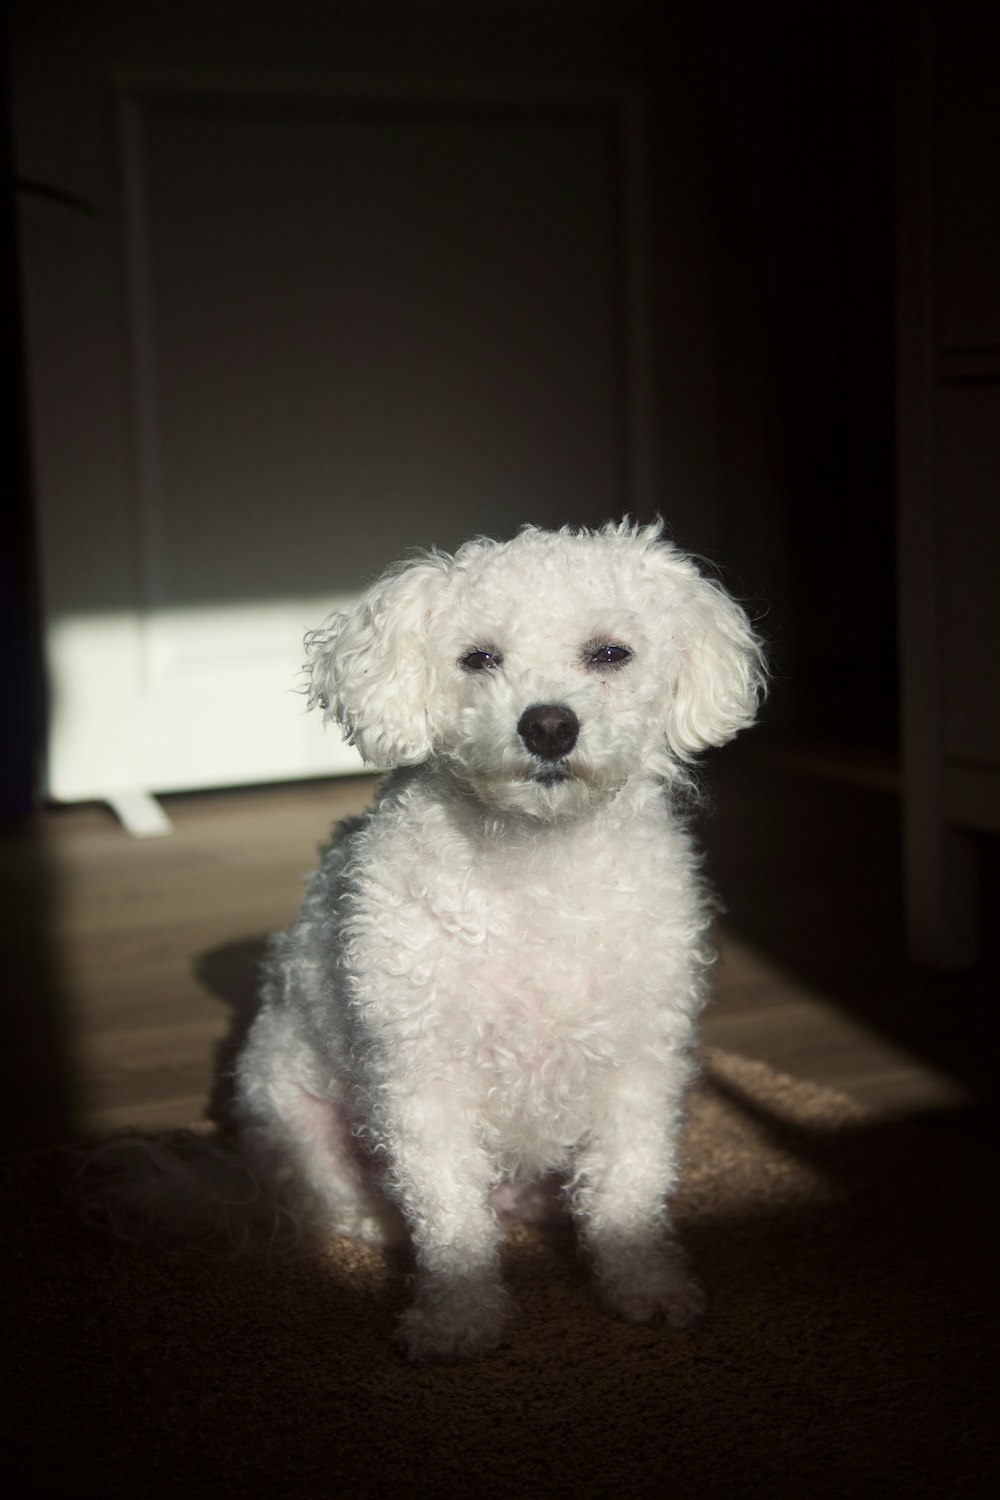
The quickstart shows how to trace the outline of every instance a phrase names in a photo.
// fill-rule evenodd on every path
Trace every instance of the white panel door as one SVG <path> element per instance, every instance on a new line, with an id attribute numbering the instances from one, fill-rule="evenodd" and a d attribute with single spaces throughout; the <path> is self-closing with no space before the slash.
<path id="1" fill-rule="evenodd" d="M 356 758 L 307 714 L 295 690 L 303 633 L 408 546 L 453 546 L 472 533 L 509 534 L 523 521 L 596 520 L 636 504 L 636 229 L 622 211 L 632 201 L 626 106 L 613 95 L 574 98 L 425 93 L 254 78 L 253 87 L 160 77 L 117 79 L 113 128 L 99 134 L 92 202 L 59 197 L 29 181 L 36 119 L 20 110 L 22 262 L 50 692 L 49 794 L 62 800 L 267 781 L 357 768 Z"/>

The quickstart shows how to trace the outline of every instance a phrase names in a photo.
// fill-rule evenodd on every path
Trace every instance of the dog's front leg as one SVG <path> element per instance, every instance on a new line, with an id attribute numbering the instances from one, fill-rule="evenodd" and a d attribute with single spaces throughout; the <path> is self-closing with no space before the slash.
<path id="1" fill-rule="evenodd" d="M 682 1328 L 697 1325 L 705 1310 L 705 1294 L 687 1272 L 681 1248 L 672 1230 L 666 1200 L 675 1180 L 677 1139 L 687 1066 L 679 1062 L 675 1074 L 643 1063 L 623 1068 L 604 1082 L 592 1132 L 577 1156 L 572 1200 L 579 1230 L 593 1260 L 600 1301 L 610 1311 L 628 1321 Z"/>
<path id="2" fill-rule="evenodd" d="M 432 1096 L 414 1096 L 392 1111 L 392 1186 L 410 1227 L 417 1263 L 414 1301 L 401 1317 L 397 1336 L 408 1358 L 415 1361 L 448 1361 L 478 1358 L 498 1347 L 511 1312 L 510 1299 L 499 1279 L 499 1221 L 487 1198 L 493 1182 L 489 1160 L 475 1136 L 469 1111 L 443 1088 Z"/>

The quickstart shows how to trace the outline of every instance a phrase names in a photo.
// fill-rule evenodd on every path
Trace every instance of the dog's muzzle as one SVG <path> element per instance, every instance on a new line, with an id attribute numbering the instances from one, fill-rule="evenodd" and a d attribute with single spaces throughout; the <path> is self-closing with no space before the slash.
<path id="1" fill-rule="evenodd" d="M 531 754 L 545 761 L 555 761 L 568 755 L 576 744 L 580 729 L 580 722 L 572 709 L 564 705 L 541 704 L 530 707 L 522 714 L 517 727 L 520 738 Z"/>

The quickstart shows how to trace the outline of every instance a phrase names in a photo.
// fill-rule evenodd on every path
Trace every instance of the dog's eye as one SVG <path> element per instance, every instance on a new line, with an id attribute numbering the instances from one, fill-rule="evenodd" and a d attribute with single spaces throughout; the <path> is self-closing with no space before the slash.
<path id="1" fill-rule="evenodd" d="M 503 659 L 501 653 L 487 650 L 477 650 L 471 652 L 460 660 L 460 666 L 467 671 L 476 672 L 501 667 Z"/>
<path id="2" fill-rule="evenodd" d="M 589 648 L 586 655 L 587 665 L 595 667 L 618 667 L 623 665 L 631 659 L 632 653 L 626 646 L 608 643 L 595 648 Z"/>

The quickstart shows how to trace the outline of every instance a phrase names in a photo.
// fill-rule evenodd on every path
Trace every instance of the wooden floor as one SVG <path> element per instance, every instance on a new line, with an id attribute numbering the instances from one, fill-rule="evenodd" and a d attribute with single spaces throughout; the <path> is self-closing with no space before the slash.
<path id="1" fill-rule="evenodd" d="M 4 840 L 2 858 L 9 999 L 2 1012 L 11 1035 L 4 1039 L 3 1144 L 9 1148 L 128 1126 L 188 1125 L 203 1115 L 211 1087 L 216 1049 L 252 1003 L 263 936 L 293 916 L 302 879 L 331 820 L 361 809 L 371 793 L 369 780 L 349 780 L 171 798 L 166 803 L 175 831 L 165 839 L 131 840 L 103 807 L 49 810 Z M 955 979 L 909 970 L 900 958 L 897 802 L 888 776 L 839 780 L 781 761 L 734 755 L 711 769 L 715 801 L 698 819 L 713 879 L 730 909 L 718 932 L 721 954 L 703 1039 L 852 1094 L 878 1107 L 978 1132 L 984 1125 L 989 1083 L 984 1031 L 993 966 Z"/>

